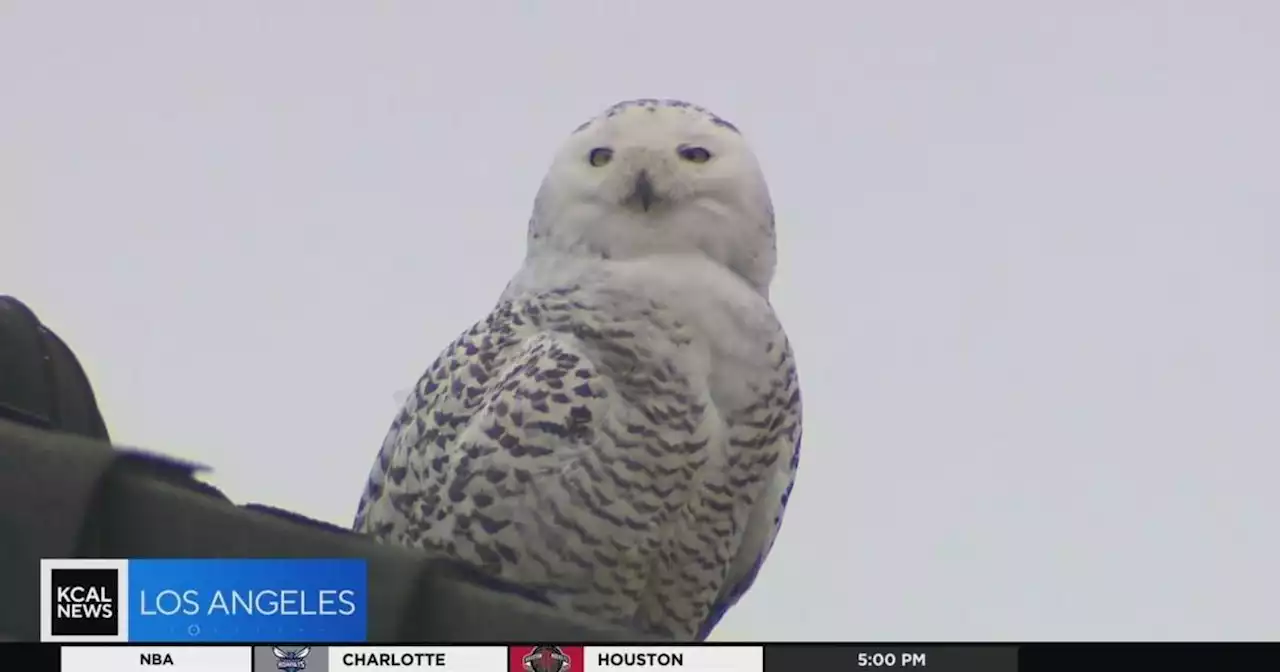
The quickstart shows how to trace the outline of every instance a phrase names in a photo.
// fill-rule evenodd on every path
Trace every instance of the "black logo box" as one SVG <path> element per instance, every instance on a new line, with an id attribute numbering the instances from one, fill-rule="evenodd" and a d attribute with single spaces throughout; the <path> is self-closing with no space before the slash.
<path id="1" fill-rule="evenodd" d="M 49 598 L 52 608 L 51 634 L 55 636 L 110 636 L 118 634 L 119 612 L 118 587 L 118 570 L 111 568 L 105 569 L 52 569 Z M 107 617 L 98 616 L 77 618 L 59 617 L 59 605 L 58 596 L 61 590 L 77 587 L 87 590 L 91 588 L 98 592 L 111 606 L 111 615 Z"/>

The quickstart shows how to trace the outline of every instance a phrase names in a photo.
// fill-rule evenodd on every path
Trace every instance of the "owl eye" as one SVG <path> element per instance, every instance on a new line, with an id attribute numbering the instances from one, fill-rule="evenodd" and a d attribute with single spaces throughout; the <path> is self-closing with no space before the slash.
<path id="1" fill-rule="evenodd" d="M 614 151 L 606 147 L 599 147 L 594 149 L 589 153 L 588 158 L 589 163 L 595 167 L 601 167 L 607 164 L 611 161 Z"/>
<path id="2" fill-rule="evenodd" d="M 693 146 L 683 145 L 677 148 L 677 153 L 683 159 L 695 163 L 704 163 L 710 160 L 712 156 L 708 149 L 697 146 Z"/>

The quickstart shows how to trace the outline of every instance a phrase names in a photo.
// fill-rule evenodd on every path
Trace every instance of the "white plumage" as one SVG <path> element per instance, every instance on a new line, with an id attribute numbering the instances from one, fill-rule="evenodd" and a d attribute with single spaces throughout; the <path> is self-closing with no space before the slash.
<path id="1" fill-rule="evenodd" d="M 453 558 L 574 614 L 684 639 L 701 639 L 751 585 L 777 534 L 799 463 L 801 404 L 795 365 L 787 339 L 767 299 L 775 263 L 774 219 L 768 191 L 755 157 L 735 127 L 700 107 L 677 101 L 636 100 L 613 106 L 575 131 L 555 158 L 536 199 L 528 231 L 528 256 L 489 315 L 450 344 L 419 381 L 387 434 L 358 507 L 354 528 L 384 540 Z"/>

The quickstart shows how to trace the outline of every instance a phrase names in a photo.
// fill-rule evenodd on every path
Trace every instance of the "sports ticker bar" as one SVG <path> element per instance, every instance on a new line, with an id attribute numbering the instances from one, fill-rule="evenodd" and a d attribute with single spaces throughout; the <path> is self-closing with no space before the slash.
<path id="1" fill-rule="evenodd" d="M 507 646 L 341 646 L 306 645 L 246 646 L 183 646 L 89 645 L 63 644 L 59 670 L 66 672 L 340 672 L 352 671 L 438 672 L 629 672 L 640 670 L 670 669 L 692 672 L 764 672 L 764 646 L 567 646 L 545 645 Z"/>
<path id="2" fill-rule="evenodd" d="M 1009 672 L 1040 672 L 1108 668 L 1170 672 L 1181 670 L 1280 670 L 1280 643 L 1203 644 L 1185 643 L 1145 644 L 1134 643 L 1096 644 L 804 644 L 665 646 L 492 646 L 230 645 L 44 644 L 0 642 L 0 668 L 36 672 L 332 672 L 351 670 L 399 672 L 618 672 L 665 669 L 693 672 L 792 672 L 798 670 L 907 670 Z"/>

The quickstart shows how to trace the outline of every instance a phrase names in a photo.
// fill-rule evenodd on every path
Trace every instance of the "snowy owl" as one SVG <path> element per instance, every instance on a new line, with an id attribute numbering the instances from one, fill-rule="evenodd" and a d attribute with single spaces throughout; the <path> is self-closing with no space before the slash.
<path id="1" fill-rule="evenodd" d="M 752 584 L 778 533 L 797 470 L 802 432 L 799 384 L 791 347 L 767 297 L 776 262 L 775 224 L 770 196 L 756 158 L 736 126 L 698 106 L 681 101 L 645 99 L 616 104 L 573 131 L 556 155 L 535 199 L 527 234 L 527 256 L 490 313 L 446 347 L 409 393 L 382 444 L 356 512 L 354 529 L 384 541 L 452 559 L 572 615 L 683 640 L 702 640 Z"/>

